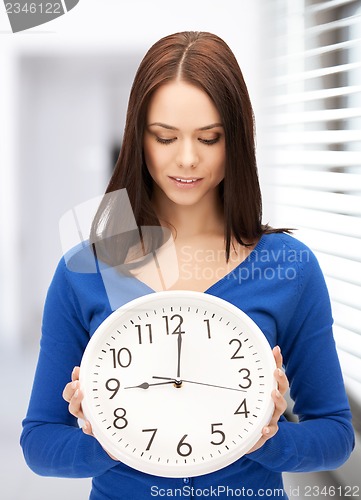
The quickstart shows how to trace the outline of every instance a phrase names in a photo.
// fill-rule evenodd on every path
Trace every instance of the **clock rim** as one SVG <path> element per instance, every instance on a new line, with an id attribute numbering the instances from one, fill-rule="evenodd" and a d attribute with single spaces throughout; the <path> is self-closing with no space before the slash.
<path id="1" fill-rule="evenodd" d="M 276 365 L 269 342 L 262 331 L 252 318 L 236 306 L 223 298 L 204 292 L 181 290 L 166 290 L 168 291 L 153 292 L 135 298 L 116 309 L 98 326 L 87 345 L 80 364 L 80 375 L 79 379 L 81 390 L 86 384 L 84 377 L 84 371 L 90 363 L 94 348 L 100 343 L 101 336 L 107 334 L 111 327 L 121 316 L 145 303 L 147 303 L 152 299 L 157 301 L 171 297 L 200 299 L 206 302 L 211 302 L 223 307 L 232 313 L 240 317 L 258 338 L 266 353 L 269 348 L 268 362 L 276 370 Z M 226 455 L 222 455 L 204 463 L 192 464 L 162 464 L 151 462 L 147 462 L 129 454 L 124 453 L 116 446 L 99 425 L 98 421 L 95 417 L 92 422 L 92 428 L 93 434 L 103 448 L 116 458 L 120 462 L 141 472 L 157 476 L 170 478 L 195 477 L 211 473 L 230 465 L 247 454 L 244 450 L 245 446 L 238 446 Z M 274 404 L 270 392 L 268 405 L 264 408 L 262 417 L 257 426 L 261 429 L 269 422 L 274 411 Z M 84 398 L 82 402 L 82 408 L 84 416 L 88 420 L 87 415 L 95 415 L 87 399 L 87 395 L 83 392 Z M 251 449 L 262 436 L 261 430 L 258 435 L 251 436 L 242 442 L 247 444 L 247 449 Z M 273 376 L 271 392 L 278 387 Z"/>

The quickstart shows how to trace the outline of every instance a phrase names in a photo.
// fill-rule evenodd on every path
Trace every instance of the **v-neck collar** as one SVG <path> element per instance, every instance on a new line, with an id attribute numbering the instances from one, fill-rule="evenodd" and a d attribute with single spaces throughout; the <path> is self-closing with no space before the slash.
<path id="1" fill-rule="evenodd" d="M 234 274 L 237 273 L 240 268 L 247 266 L 255 259 L 257 254 L 260 250 L 265 244 L 265 237 L 266 236 L 262 235 L 255 247 L 245 259 L 234 267 L 234 268 L 202 292 L 203 293 L 213 293 L 214 290 L 218 288 Z M 147 292 L 145 293 L 156 293 L 157 291 L 133 275 L 130 279 L 135 280 L 138 286 L 143 287 Z"/>

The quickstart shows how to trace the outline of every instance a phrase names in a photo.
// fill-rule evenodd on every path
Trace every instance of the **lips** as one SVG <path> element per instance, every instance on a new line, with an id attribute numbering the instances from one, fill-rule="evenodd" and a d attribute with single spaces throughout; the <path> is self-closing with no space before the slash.
<path id="1" fill-rule="evenodd" d="M 202 180 L 201 178 L 189 177 L 188 178 L 184 177 L 169 177 L 177 186 L 182 187 L 189 187 L 196 186 Z"/>
<path id="2" fill-rule="evenodd" d="M 179 178 L 174 178 L 176 181 L 184 183 L 190 183 L 195 182 L 200 179 L 195 178 L 191 179 Z"/>

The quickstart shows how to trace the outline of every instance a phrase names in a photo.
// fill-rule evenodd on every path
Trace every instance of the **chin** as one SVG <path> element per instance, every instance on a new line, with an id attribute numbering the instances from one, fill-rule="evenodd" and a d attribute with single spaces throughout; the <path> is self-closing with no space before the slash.
<path id="1" fill-rule="evenodd" d="M 181 194 L 178 196 L 172 196 L 168 198 L 175 204 L 175 205 L 187 207 L 188 206 L 192 206 L 197 205 L 201 198 L 189 197 Z"/>

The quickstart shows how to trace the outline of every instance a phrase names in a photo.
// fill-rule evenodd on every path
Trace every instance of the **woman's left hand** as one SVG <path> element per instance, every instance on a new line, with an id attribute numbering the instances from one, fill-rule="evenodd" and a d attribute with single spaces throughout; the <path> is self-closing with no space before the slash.
<path id="1" fill-rule="evenodd" d="M 262 447 L 264 443 L 275 435 L 278 431 L 278 420 L 285 411 L 287 407 L 287 403 L 284 396 L 289 387 L 288 380 L 282 368 L 283 359 L 279 345 L 273 348 L 273 353 L 277 367 L 274 373 L 275 378 L 278 384 L 278 389 L 276 389 L 272 392 L 272 396 L 275 406 L 273 415 L 267 426 L 263 427 L 261 439 L 247 452 L 249 453 L 253 452 Z"/>

